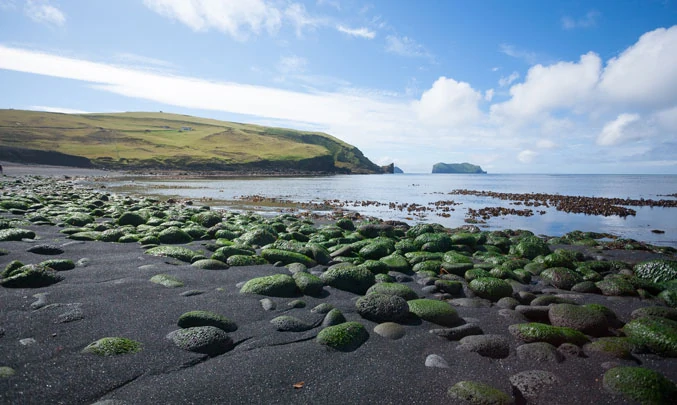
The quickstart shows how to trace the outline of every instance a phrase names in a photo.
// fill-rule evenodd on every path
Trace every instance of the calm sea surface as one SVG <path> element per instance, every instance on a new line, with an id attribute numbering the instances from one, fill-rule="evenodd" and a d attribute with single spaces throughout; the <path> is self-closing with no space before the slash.
<path id="1" fill-rule="evenodd" d="M 636 216 L 620 217 L 564 213 L 553 208 L 519 206 L 507 201 L 494 198 L 447 194 L 452 190 L 459 189 L 512 193 L 543 193 L 567 196 L 675 200 L 667 195 L 677 193 L 677 175 L 526 175 L 504 174 L 470 175 L 454 174 L 400 174 L 396 175 L 348 175 L 322 177 L 266 178 L 247 178 L 163 181 L 137 178 L 134 182 L 126 181 L 109 184 L 112 189 L 197 200 L 206 199 L 205 203 L 215 208 L 242 207 L 242 203 L 235 202 L 241 197 L 254 195 L 306 203 L 328 200 L 348 201 L 344 208 L 366 215 L 404 221 L 412 224 L 422 222 L 436 222 L 448 227 L 464 226 L 468 208 L 499 207 L 535 210 L 532 217 L 513 215 L 494 217 L 479 225 L 486 229 L 527 229 L 539 234 L 558 236 L 574 230 L 603 232 L 656 244 L 677 247 L 677 208 L 630 207 L 637 211 Z M 435 202 L 453 200 L 457 205 L 444 218 L 437 212 L 429 212 L 419 215 L 389 207 L 389 203 L 428 205 Z M 246 209 L 267 213 L 275 210 L 262 205 L 248 205 Z M 384 205 L 364 205 L 355 201 L 377 202 Z M 663 234 L 654 233 L 650 230 L 663 230 Z"/>

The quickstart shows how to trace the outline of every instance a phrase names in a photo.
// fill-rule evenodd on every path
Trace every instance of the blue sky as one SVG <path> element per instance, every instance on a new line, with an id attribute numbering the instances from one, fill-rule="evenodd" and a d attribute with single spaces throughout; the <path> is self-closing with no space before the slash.
<path id="1" fill-rule="evenodd" d="M 285 0 L 133 0 L 99 1 L 59 0 L 0 0 L 0 107 L 65 112 L 164 111 L 245 122 L 327 132 L 360 148 L 372 160 L 380 164 L 394 162 L 406 172 L 429 172 L 435 162 L 472 162 L 494 173 L 677 173 L 677 0 L 610 1 L 452 0 L 431 1 Z"/>

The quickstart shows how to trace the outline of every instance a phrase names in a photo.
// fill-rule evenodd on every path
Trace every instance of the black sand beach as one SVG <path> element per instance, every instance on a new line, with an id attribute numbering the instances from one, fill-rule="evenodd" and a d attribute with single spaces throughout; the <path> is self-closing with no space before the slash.
<path id="1" fill-rule="evenodd" d="M 0 379 L 0 402 L 10 404 L 202 404 L 206 403 L 315 404 L 402 404 L 470 403 L 448 397 L 447 390 L 456 383 L 467 380 L 485 383 L 507 394 L 516 403 L 561 404 L 614 404 L 635 403 L 630 398 L 610 393 L 603 385 L 604 372 L 615 366 L 641 366 L 659 372 L 673 382 L 677 382 L 677 363 L 673 357 L 635 352 L 626 359 L 572 345 L 562 345 L 548 358 L 520 354 L 523 343 L 509 332 L 509 325 L 530 322 L 513 307 L 477 297 L 464 284 L 464 292 L 453 297 L 443 296 L 419 273 L 400 278 L 399 283 L 408 286 L 421 298 L 448 299 L 465 323 L 478 325 L 484 335 L 497 336 L 507 345 L 508 354 L 482 352 L 430 332 L 445 326 L 410 316 L 399 321 L 405 334 L 399 339 L 384 337 L 373 330 L 378 324 L 359 315 L 355 303 L 362 295 L 325 285 L 320 296 L 269 297 L 239 293 L 242 283 L 256 277 L 277 274 L 291 274 L 289 269 L 272 265 L 234 266 L 221 270 L 204 270 L 173 258 L 148 255 L 139 243 L 117 243 L 69 239 L 60 226 L 23 223 L 18 227 L 36 232 L 35 240 L 1 241 L 0 271 L 14 260 L 33 265 L 49 259 L 69 259 L 78 264 L 74 269 L 58 272 L 63 280 L 43 288 L 0 288 L 0 366 L 13 369 Z M 237 330 L 228 333 L 235 345 L 227 352 L 213 356 L 180 349 L 166 335 L 179 329 L 176 322 L 183 313 L 199 310 L 210 311 L 236 322 Z M 580 304 L 601 304 L 611 310 L 621 323 L 627 323 L 636 308 L 666 305 L 657 299 L 634 296 L 610 296 L 557 289 L 535 276 L 530 283 L 512 284 L 516 297 L 519 289 L 540 296 L 555 296 Z M 311 310 L 324 302 L 340 310 L 347 320 L 362 323 L 370 337 L 354 351 L 336 351 L 316 341 L 324 315 Z M 27 175 L 55 176 L 54 182 L 61 182 L 66 174 L 76 186 L 84 176 L 109 176 L 113 173 L 75 169 L 27 167 L 2 163 L 8 181 Z M 82 353 L 85 347 L 103 337 L 123 337 L 142 343 L 138 352 L 110 356 Z M 675 255 L 643 251 L 615 251 L 576 247 L 591 258 L 621 260 L 630 267 L 641 261 L 660 257 L 675 260 Z M 534 396 L 526 396 L 512 388 L 511 377 L 529 370 L 551 371 L 554 383 L 533 383 Z M 318 326 L 302 332 L 280 331 L 269 321 L 286 314 Z M 64 252 L 51 257 L 26 251 L 37 244 L 60 247 Z M 148 281 L 159 273 L 174 277 L 184 285 L 171 288 Z M 208 240 L 196 240 L 180 245 L 209 257 Z M 0 219 L 19 220 L 23 215 L 0 211 Z M 277 307 L 266 311 L 260 301 L 268 297 Z M 328 266 L 319 265 L 309 270 L 320 275 Z M 620 328 L 609 325 L 609 335 L 621 335 Z M 299 298 L 306 304 L 302 307 L 288 305 Z"/>

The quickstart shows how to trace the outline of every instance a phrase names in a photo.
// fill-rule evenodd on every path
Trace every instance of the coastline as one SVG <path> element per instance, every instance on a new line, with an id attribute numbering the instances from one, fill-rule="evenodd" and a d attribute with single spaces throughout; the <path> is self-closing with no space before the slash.
<path id="1" fill-rule="evenodd" d="M 75 262 L 73 269 L 56 272 L 63 279 L 49 286 L 9 288 L 2 286 L 3 310 L 0 314 L 0 342 L 9 349 L 0 353 L 0 367 L 9 367 L 13 374 L 0 379 L 0 399 L 10 403 L 41 403 L 104 404 L 106 400 L 121 404 L 222 402 L 243 403 L 465 403 L 448 398 L 447 390 L 459 382 L 469 380 L 487 384 L 519 402 L 522 395 L 536 395 L 528 403 L 632 404 L 631 400 L 605 388 L 602 377 L 613 367 L 640 366 L 658 372 L 675 383 L 677 375 L 674 358 L 633 350 L 631 354 L 593 350 L 589 345 L 553 344 L 549 356 L 521 355 L 527 345 L 510 332 L 511 325 L 533 322 L 548 313 L 549 306 L 528 305 L 530 300 L 605 305 L 620 323 L 630 323 L 637 308 L 666 305 L 652 295 L 607 295 L 556 288 L 535 273 L 520 282 L 509 278 L 514 298 L 498 300 L 478 296 L 464 279 L 446 272 L 414 271 L 418 264 L 387 272 L 395 284 L 405 286 L 421 298 L 449 304 L 464 329 L 469 324 L 481 328 L 482 345 L 436 335 L 452 329 L 431 318 L 407 317 L 397 322 L 404 336 L 397 338 L 375 332 L 379 322 L 365 318 L 355 306 L 362 294 L 339 289 L 328 281 L 319 294 L 242 294 L 241 289 L 249 279 L 279 274 L 293 275 L 291 268 L 273 264 L 231 265 L 222 270 L 204 270 L 175 255 L 148 255 L 149 247 L 136 242 L 148 224 L 133 226 L 119 224 L 124 212 L 166 212 L 174 223 L 188 227 L 200 207 L 163 203 L 145 197 L 117 196 L 79 182 L 77 178 L 44 181 L 28 175 L 18 183 L 4 183 L 11 195 L 45 195 L 48 208 L 40 221 L 26 221 L 21 210 L 1 214 L 38 237 L 1 242 L 0 269 L 17 260 L 29 265 L 56 258 Z M 233 345 L 223 354 L 210 354 L 178 348 L 166 337 L 178 329 L 177 321 L 186 311 L 205 310 L 233 319 L 238 329 L 228 333 Z M 315 309 L 321 304 L 337 308 L 348 321 L 360 323 L 367 330 L 367 340 L 354 350 L 338 351 L 318 343 L 319 325 L 327 316 Z M 321 226 L 285 214 L 277 222 L 253 215 L 219 212 L 226 224 L 242 226 L 242 231 L 285 223 L 287 232 L 306 232 L 310 238 L 326 227 L 337 233 L 335 222 Z M 583 253 L 586 261 L 621 260 L 626 266 L 621 273 L 609 273 L 609 280 L 631 271 L 634 264 L 651 258 L 676 256 L 642 251 L 591 248 L 586 246 L 550 245 L 549 250 L 563 249 Z M 141 343 L 139 352 L 107 356 L 82 353 L 83 349 L 103 337 L 123 337 Z M 534 393 L 515 391 L 515 376 L 536 370 L 549 373 L 556 382 L 533 386 Z M 381 232 L 393 232 L 393 240 L 403 240 L 408 228 L 399 223 L 370 225 L 355 221 L 366 242 Z M 218 241 L 214 236 L 160 246 L 179 247 L 208 258 Z M 100 200 L 89 209 L 105 214 L 96 221 L 80 225 L 68 219 L 76 207 L 82 208 Z M 619 324 L 609 323 L 607 332 L 586 338 L 592 341 L 623 335 Z M 342 256 L 334 255 L 328 263 L 307 268 L 308 274 L 320 277 Z M 294 331 L 278 319 L 291 316 L 308 329 Z M 64 251 L 56 255 L 38 254 L 34 247 L 48 245 Z M 463 289 L 452 294 L 442 289 L 444 281 L 461 283 Z M 477 269 L 488 268 L 489 260 L 479 255 L 472 259 Z M 113 235 L 119 229 L 118 242 L 103 242 L 103 231 Z M 46 224 L 58 218 L 73 223 L 62 227 Z M 161 275 L 164 281 L 178 280 L 178 284 L 159 285 L 152 281 Z M 442 231 L 461 236 L 474 229 Z M 277 305 L 266 310 L 261 301 Z M 291 246 L 278 238 L 279 247 Z M 108 219 L 106 212 L 118 212 Z"/>

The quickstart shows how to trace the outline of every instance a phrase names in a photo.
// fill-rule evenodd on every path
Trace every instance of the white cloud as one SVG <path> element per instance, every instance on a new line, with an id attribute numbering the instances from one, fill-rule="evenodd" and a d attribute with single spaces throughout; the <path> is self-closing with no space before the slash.
<path id="1" fill-rule="evenodd" d="M 29 110 L 49 112 L 69 114 L 89 114 L 90 112 L 85 111 L 81 110 L 61 107 L 41 106 L 35 105 L 37 106 L 31 106 L 27 108 Z"/>
<path id="2" fill-rule="evenodd" d="M 171 62 L 164 60 L 136 54 L 124 52 L 125 53 L 119 53 L 115 55 L 115 59 L 123 63 L 136 64 L 155 66 L 166 68 L 170 68 L 176 66 Z"/>
<path id="3" fill-rule="evenodd" d="M 600 88 L 606 98 L 612 103 L 622 103 L 636 107 L 666 107 L 674 105 L 677 98 L 677 25 L 668 29 L 660 28 L 642 35 L 636 43 L 608 62 L 601 79 Z"/>
<path id="4" fill-rule="evenodd" d="M 508 44 L 501 44 L 499 47 L 500 52 L 505 54 L 511 57 L 524 60 L 529 64 L 535 64 L 540 57 L 534 52 L 519 49 L 512 45 Z"/>
<path id="5" fill-rule="evenodd" d="M 189 1 L 181 0 L 144 0 L 144 4 L 151 10 L 165 17 L 181 22 L 196 31 L 206 31 L 213 28 L 229 35 L 238 40 L 246 40 L 250 33 L 258 34 L 264 29 L 271 33 L 275 33 L 281 27 L 282 17 L 280 10 L 263 0 L 231 1 L 196 0 Z"/>
<path id="6" fill-rule="evenodd" d="M 493 98 L 495 93 L 494 89 L 490 89 L 486 91 L 485 90 L 484 100 L 490 102 L 491 102 Z"/>
<path id="7" fill-rule="evenodd" d="M 587 12 L 584 16 L 577 19 L 567 16 L 563 17 L 561 20 L 562 27 L 567 30 L 570 30 L 578 28 L 588 28 L 596 26 L 597 20 L 602 14 L 595 10 L 592 10 Z"/>
<path id="8" fill-rule="evenodd" d="M 518 154 L 517 159 L 522 163 L 528 164 L 533 162 L 539 154 L 536 152 L 532 150 L 527 149 L 522 151 Z"/>
<path id="9" fill-rule="evenodd" d="M 417 57 L 432 58 L 432 56 L 425 47 L 408 37 L 399 37 L 392 35 L 388 35 L 386 38 L 386 52 L 408 57 Z"/>
<path id="10" fill-rule="evenodd" d="M 507 77 L 502 77 L 500 78 L 498 83 L 500 87 L 504 87 L 509 85 L 519 78 L 519 76 L 520 76 L 518 72 L 514 71 Z"/>
<path id="11" fill-rule="evenodd" d="M 284 12 L 285 17 L 290 20 L 295 27 L 296 35 L 300 37 L 303 35 L 303 31 L 307 26 L 312 28 L 322 24 L 323 22 L 319 19 L 310 16 L 303 5 L 298 3 L 293 3 L 287 7 Z"/>
<path id="12" fill-rule="evenodd" d="M 373 31 L 369 30 L 368 28 L 364 27 L 353 29 L 342 25 L 338 25 L 337 28 L 338 31 L 346 34 L 352 36 L 359 37 L 367 39 L 374 39 L 377 34 Z"/>
<path id="13" fill-rule="evenodd" d="M 636 139 L 640 136 L 638 130 L 638 124 L 641 118 L 639 114 L 632 114 L 624 113 L 619 115 L 616 119 L 606 124 L 603 128 L 597 139 L 597 144 L 603 146 L 610 146 L 622 143 L 631 140 Z"/>
<path id="14" fill-rule="evenodd" d="M 305 71 L 308 63 L 306 59 L 302 57 L 294 56 L 287 56 L 285 57 L 281 57 L 278 66 L 278 70 L 282 73 L 288 74 L 291 73 L 301 73 Z"/>
<path id="15" fill-rule="evenodd" d="M 581 56 L 579 62 L 561 62 L 548 66 L 536 65 L 529 69 L 525 82 L 514 85 L 510 89 L 511 99 L 503 103 L 491 105 L 491 113 L 499 116 L 528 117 L 536 115 L 542 112 L 560 108 L 572 108 L 587 100 L 597 84 L 601 67 L 601 59 L 595 54 L 591 52 Z"/>
<path id="16" fill-rule="evenodd" d="M 557 145 L 554 141 L 545 139 L 541 139 L 536 143 L 536 147 L 540 149 L 553 149 L 557 147 Z"/>
<path id="17" fill-rule="evenodd" d="M 48 0 L 27 0 L 24 9 L 25 14 L 37 23 L 52 24 L 58 26 L 63 26 L 66 21 L 66 17 L 64 13 L 56 7 L 50 4 Z"/>
<path id="18" fill-rule="evenodd" d="M 432 88 L 424 92 L 419 101 L 415 101 L 413 106 L 418 115 L 420 120 L 429 124 L 446 126 L 449 125 L 455 126 L 470 123 L 479 119 L 482 115 L 477 103 L 483 98 L 480 92 L 473 89 L 468 83 L 462 82 L 458 82 L 451 78 L 441 77 L 433 83 Z"/>

